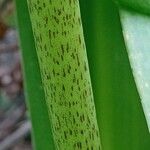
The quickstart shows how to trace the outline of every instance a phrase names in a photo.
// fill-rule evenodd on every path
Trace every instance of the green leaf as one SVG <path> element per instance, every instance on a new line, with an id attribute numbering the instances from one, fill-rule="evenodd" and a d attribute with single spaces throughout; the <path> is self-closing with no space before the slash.
<path id="1" fill-rule="evenodd" d="M 150 14 L 150 0 L 113 0 L 115 1 L 122 7 L 124 7 L 130 9 L 135 10 L 142 13 L 149 14 Z"/>
<path id="2" fill-rule="evenodd" d="M 124 10 L 120 10 L 122 24 L 123 28 L 123 31 L 127 47 L 128 48 L 128 52 L 135 79 L 141 98 L 141 102 L 142 102 L 146 118 L 148 123 L 149 128 L 150 130 L 150 41 L 150 16 L 146 16 L 142 14 L 137 13 Z"/>
<path id="3" fill-rule="evenodd" d="M 44 92 L 43 89 L 42 84 L 39 67 L 35 47 L 31 25 L 29 16 L 28 11 L 26 0 L 22 0 L 20 3 L 20 0 L 16 0 L 17 13 L 19 30 L 20 32 L 21 46 L 22 48 L 23 66 L 25 82 L 25 89 L 26 97 L 28 105 L 28 108 L 30 112 L 30 116 L 32 123 L 32 133 L 33 137 L 34 147 L 37 150 L 53 150 L 54 148 L 53 140 L 51 130 L 51 126 L 48 115 Z"/>
<path id="4" fill-rule="evenodd" d="M 80 0 L 80 4 L 82 13 L 82 17 L 87 48 L 91 75 L 94 93 L 94 97 L 96 106 L 97 117 L 100 130 L 100 134 L 102 145 L 102 150 L 149 150 L 150 146 L 150 137 L 142 108 L 139 97 L 130 66 L 122 33 L 119 15 L 118 10 L 115 5 L 111 0 L 92 0 L 87 2 L 86 0 Z"/>

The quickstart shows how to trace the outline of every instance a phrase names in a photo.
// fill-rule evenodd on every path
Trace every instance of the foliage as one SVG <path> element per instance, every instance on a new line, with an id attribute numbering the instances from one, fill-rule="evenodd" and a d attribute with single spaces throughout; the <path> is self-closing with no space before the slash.
<path id="1" fill-rule="evenodd" d="M 116 4 L 110 0 L 96 0 L 88 1 L 80 0 L 81 11 L 85 38 L 88 56 L 96 109 L 97 119 L 101 138 L 102 150 L 148 150 L 150 146 L 150 137 L 142 107 L 140 101 L 140 95 L 143 100 L 145 110 L 147 118 L 149 118 L 149 112 L 146 106 L 148 105 L 148 88 L 140 88 L 144 85 L 147 87 L 149 79 L 147 66 L 149 61 L 148 52 L 149 45 L 147 41 L 149 37 L 149 17 L 130 12 L 131 9 L 136 10 L 143 13 L 147 13 L 149 8 L 144 4 L 139 4 L 140 0 L 136 1 L 118 0 L 119 9 Z M 35 41 L 37 48 L 37 54 L 35 48 L 31 27 L 27 10 L 25 0 L 21 3 L 17 0 L 17 4 L 19 23 L 21 33 L 26 79 L 26 85 L 30 99 L 29 103 L 32 119 L 35 138 L 37 149 L 42 149 L 47 150 L 50 145 L 48 141 L 52 141 L 52 136 L 49 134 L 45 137 L 41 134 L 44 128 L 46 133 L 51 133 L 46 131 L 50 130 L 50 124 L 46 110 L 48 108 L 50 112 L 50 117 L 53 125 L 55 145 L 61 149 L 70 149 L 75 140 L 75 146 L 82 149 L 81 144 L 77 141 L 83 140 L 82 135 L 75 139 L 72 137 L 71 141 L 67 141 L 69 129 L 74 130 L 75 124 L 71 125 L 71 121 L 66 124 L 62 118 L 63 114 L 67 114 L 70 109 L 66 107 L 63 102 L 59 105 L 50 100 L 55 100 L 59 102 L 58 96 L 61 90 L 64 92 L 63 96 L 70 100 L 71 96 L 69 86 L 72 86 L 71 78 L 73 74 L 64 81 L 63 76 L 55 77 L 56 73 L 62 74 L 61 68 L 66 69 L 67 65 L 71 65 L 71 69 L 77 69 L 77 76 L 84 70 L 79 67 L 77 68 L 76 63 L 67 54 L 67 49 L 71 52 L 72 48 L 79 49 L 84 53 L 77 53 L 80 61 L 85 60 L 87 64 L 85 52 L 79 45 L 75 44 L 81 40 L 84 43 L 81 26 L 76 26 L 77 27 L 74 31 L 69 25 L 76 25 L 76 17 L 74 23 L 61 20 L 63 17 L 58 19 L 56 13 L 63 15 L 57 8 L 61 8 L 71 14 L 78 9 L 78 4 L 71 9 L 65 0 L 63 4 L 55 1 L 53 7 L 47 3 L 35 3 L 35 0 L 29 2 L 30 12 L 32 25 L 34 29 Z M 46 118 L 42 121 L 45 128 L 41 127 L 41 123 L 37 126 L 37 114 L 42 114 Z M 74 110 L 71 109 L 71 119 L 76 112 L 82 113 L 79 107 L 74 107 Z M 89 105 L 88 109 L 83 108 L 83 113 L 89 114 L 91 106 L 95 106 L 88 101 Z M 138 93 L 128 58 L 129 53 L 129 57 L 139 91 Z M 58 59 L 59 50 L 66 55 L 63 55 L 64 62 Z M 133 59 L 137 52 L 142 53 L 142 59 Z M 44 95 L 43 90 L 38 89 L 39 85 L 44 86 L 46 99 L 42 98 Z M 69 31 L 69 35 L 65 37 L 65 33 L 61 26 L 61 22 L 63 27 Z M 122 31 L 122 27 L 128 49 L 127 53 Z M 73 98 L 77 98 L 80 93 L 76 94 L 77 91 L 73 91 Z M 80 124 L 80 120 L 76 118 L 80 126 L 76 129 L 80 130 L 84 127 Z M 90 81 L 88 72 L 83 78 Z M 59 132 L 58 126 L 61 117 L 61 132 Z M 35 97 L 43 100 L 35 104 Z M 138 76 L 139 67 L 143 73 L 142 76 Z M 82 38 L 78 41 L 76 37 L 77 32 Z M 78 86 L 72 88 L 83 88 L 80 82 Z M 92 119 L 95 125 L 96 119 L 94 114 Z M 28 20 L 28 28 L 23 28 Z M 32 63 L 34 63 L 36 70 L 33 71 Z M 56 88 L 57 81 L 62 82 Z M 126 11 L 122 11 L 123 7 L 127 7 Z M 139 36 L 141 42 L 137 43 Z M 46 50 L 50 48 L 51 54 Z M 29 92 L 33 90 L 34 96 Z M 39 70 L 38 62 L 41 65 Z M 48 102 L 46 107 L 45 99 Z M 47 143 L 44 146 L 44 139 Z M 44 9 L 45 6 L 49 12 Z M 69 41 L 69 47 L 66 46 Z M 24 11 L 26 15 L 23 17 Z M 61 30 L 62 34 L 58 34 Z M 69 120 L 68 115 L 65 116 Z M 38 137 L 42 136 L 42 140 Z M 40 84 L 43 80 L 43 85 Z M 40 109 L 41 112 L 36 112 Z M 119 10 L 121 15 L 119 17 Z M 46 16 L 50 13 L 49 17 Z M 79 15 L 79 9 L 77 13 Z M 58 130 L 54 130 L 56 127 Z M 29 45 L 25 43 L 30 43 Z M 41 68 L 41 77 L 40 75 Z M 45 139 L 50 138 L 49 140 Z"/>
<path id="2" fill-rule="evenodd" d="M 16 0 L 17 12 L 18 20 L 18 25 L 20 33 L 21 44 L 22 50 L 23 64 L 24 72 L 26 95 L 28 107 L 30 111 L 30 113 L 32 124 L 32 130 L 34 146 L 36 150 L 47 150 L 54 149 L 53 138 L 52 139 L 51 129 L 51 125 L 49 120 L 47 106 L 46 107 L 45 97 L 42 84 L 40 72 L 34 42 L 29 15 L 26 0 L 22 0 L 20 3 L 20 0 Z"/>
<path id="3" fill-rule="evenodd" d="M 97 115 L 98 122 L 100 130 L 102 147 L 103 150 L 148 150 L 150 146 L 150 137 L 147 126 L 144 114 L 142 109 L 141 102 L 134 80 L 130 66 L 122 32 L 118 8 L 111 0 L 93 0 L 88 2 L 81 0 L 80 3 L 82 15 L 83 25 L 86 42 L 89 61 L 92 82 Z"/>

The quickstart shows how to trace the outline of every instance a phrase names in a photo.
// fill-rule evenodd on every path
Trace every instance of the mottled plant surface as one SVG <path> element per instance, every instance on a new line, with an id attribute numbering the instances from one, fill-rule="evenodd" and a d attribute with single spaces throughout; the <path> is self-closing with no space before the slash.
<path id="1" fill-rule="evenodd" d="M 77 149 L 90 150 L 96 150 L 100 149 L 100 142 L 99 131 L 97 123 L 94 103 L 89 72 L 88 64 L 81 20 L 80 13 L 79 4 L 78 0 L 42 0 L 44 1 L 36 0 L 28 0 L 29 9 L 31 18 L 37 52 L 42 75 L 43 84 L 45 92 L 47 104 L 49 111 L 50 117 L 52 124 L 54 140 L 55 140 L 56 149 L 69 150 Z"/>

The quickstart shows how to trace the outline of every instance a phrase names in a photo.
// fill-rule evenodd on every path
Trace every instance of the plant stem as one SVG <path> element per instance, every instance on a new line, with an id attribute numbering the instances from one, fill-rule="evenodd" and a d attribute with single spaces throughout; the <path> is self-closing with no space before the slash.
<path id="1" fill-rule="evenodd" d="M 97 123 L 94 103 L 89 72 L 88 64 L 81 20 L 78 0 L 45 0 L 41 1 L 37 0 L 28 0 L 28 2 L 35 41 L 41 72 L 46 99 L 51 121 L 52 122 L 53 134 L 56 146 L 56 149 L 68 150 L 75 149 L 96 149 L 96 150 L 100 149 L 100 142 L 99 131 Z"/>

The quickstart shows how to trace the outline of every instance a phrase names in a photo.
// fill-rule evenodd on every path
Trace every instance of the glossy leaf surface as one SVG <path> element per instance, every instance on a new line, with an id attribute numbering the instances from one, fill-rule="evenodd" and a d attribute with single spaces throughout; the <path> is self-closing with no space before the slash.
<path id="1" fill-rule="evenodd" d="M 123 31 L 127 47 L 128 47 L 128 52 L 132 68 L 136 83 L 137 83 L 138 88 L 141 98 L 141 102 L 142 102 L 146 118 L 148 123 L 149 128 L 150 130 L 150 16 L 146 16 L 142 14 L 137 13 L 123 10 L 121 10 L 121 19 L 123 27 Z"/>
<path id="2" fill-rule="evenodd" d="M 94 93 L 94 97 L 96 106 L 97 116 L 100 130 L 102 145 L 102 150 L 149 150 L 150 146 L 150 137 L 139 97 L 130 66 L 126 49 L 123 38 L 118 9 L 115 4 L 110 0 L 94 0 L 90 1 L 80 0 L 84 30 L 84 34 L 86 38 L 86 42 L 88 54 L 91 75 Z"/>

